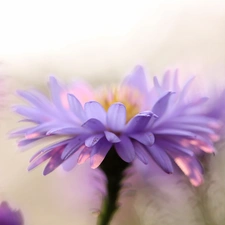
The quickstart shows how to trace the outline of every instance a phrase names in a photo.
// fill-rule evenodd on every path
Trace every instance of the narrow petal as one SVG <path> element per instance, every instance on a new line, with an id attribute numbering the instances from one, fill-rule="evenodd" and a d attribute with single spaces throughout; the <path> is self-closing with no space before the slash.
<path id="1" fill-rule="evenodd" d="M 170 85 L 171 81 L 171 74 L 169 70 L 168 71 L 167 70 L 163 76 L 162 87 L 166 90 L 174 91 L 175 90 L 171 90 L 171 83 Z"/>
<path id="2" fill-rule="evenodd" d="M 47 121 L 49 118 L 49 116 L 45 114 L 45 113 L 38 110 L 38 109 L 26 106 L 14 106 L 13 108 L 14 112 L 15 112 L 29 119 L 33 122 L 36 123 L 40 123 L 44 121 Z"/>
<path id="3" fill-rule="evenodd" d="M 114 131 L 120 131 L 124 128 L 126 121 L 126 109 L 124 105 L 120 103 L 116 103 L 112 105 L 111 105 L 108 110 L 107 115 L 107 123 L 108 127 Z"/>
<path id="4" fill-rule="evenodd" d="M 62 102 L 60 96 L 60 92 L 61 94 L 63 90 L 62 88 L 58 83 L 57 79 L 55 77 L 51 76 L 49 79 L 49 85 L 51 92 L 51 97 L 54 104 L 57 108 L 62 109 L 63 109 L 63 107 Z"/>
<path id="5" fill-rule="evenodd" d="M 171 95 L 175 93 L 172 92 L 168 92 L 168 93 L 158 100 L 155 104 L 152 109 L 152 112 L 156 114 L 157 116 L 161 117 L 165 112 L 167 108 Z"/>
<path id="6" fill-rule="evenodd" d="M 91 168 L 94 169 L 98 167 L 104 159 L 106 155 L 110 149 L 112 145 L 110 142 L 109 142 L 104 138 L 102 138 L 93 148 L 92 152 L 91 153 Z"/>
<path id="7" fill-rule="evenodd" d="M 43 174 L 43 175 L 47 175 L 57 168 L 57 167 L 63 163 L 64 159 L 62 159 L 61 155 L 64 149 L 62 148 L 53 155 L 52 155 L 48 163 L 44 169 Z"/>
<path id="8" fill-rule="evenodd" d="M 136 155 L 139 159 L 140 160 L 145 164 L 147 165 L 148 164 L 148 160 L 149 156 L 147 152 L 146 151 L 145 147 L 143 145 L 136 141 L 134 141 L 132 142 L 135 150 Z"/>
<path id="9" fill-rule="evenodd" d="M 93 148 L 85 147 L 84 148 L 81 152 L 78 158 L 77 164 L 79 165 L 84 163 L 86 160 L 90 158 L 92 149 Z"/>
<path id="10" fill-rule="evenodd" d="M 12 138 L 21 136 L 25 136 L 23 135 L 25 134 L 32 128 L 26 128 L 22 129 L 19 129 L 9 133 L 9 137 Z"/>
<path id="11" fill-rule="evenodd" d="M 41 151 L 37 152 L 40 154 L 36 154 L 34 155 L 32 160 L 30 160 L 31 163 L 28 168 L 29 171 L 33 169 L 39 165 L 43 162 L 50 158 L 54 155 L 58 155 L 57 154 L 62 152 L 65 146 L 66 145 L 60 145 L 62 146 L 57 146 L 53 148 L 51 148 L 47 150 L 44 152 L 45 151 Z"/>
<path id="12" fill-rule="evenodd" d="M 121 142 L 115 144 L 115 147 L 118 154 L 125 162 L 132 162 L 134 160 L 135 156 L 135 150 L 131 140 L 126 136 L 122 136 L 120 137 L 121 141 Z"/>
<path id="13" fill-rule="evenodd" d="M 56 128 L 51 129 L 45 134 L 48 135 L 54 134 L 69 135 L 73 135 L 82 134 L 86 133 L 86 130 L 82 127 L 68 127 L 64 126 L 66 127 Z"/>
<path id="14" fill-rule="evenodd" d="M 50 152 L 49 152 L 44 155 L 43 155 L 34 161 L 31 161 L 33 162 L 29 165 L 28 170 L 29 171 L 33 170 L 35 168 L 48 159 L 54 154 L 51 150 Z"/>
<path id="15" fill-rule="evenodd" d="M 51 109 L 52 103 L 43 95 L 39 92 L 33 90 L 32 92 L 28 91 L 24 91 L 18 90 L 17 93 L 19 95 L 28 101 L 34 106 L 38 108 L 41 108 L 48 111 Z"/>
<path id="16" fill-rule="evenodd" d="M 161 87 L 159 83 L 158 79 L 155 75 L 153 79 L 154 86 L 155 88 L 160 89 L 161 89 Z"/>
<path id="17" fill-rule="evenodd" d="M 165 135 L 184 136 L 192 138 L 196 138 L 198 137 L 197 134 L 194 133 L 189 131 L 181 130 L 177 129 L 173 129 L 159 128 L 161 129 L 157 129 L 153 131 L 154 134 L 161 135 Z"/>
<path id="18" fill-rule="evenodd" d="M 153 114 L 152 112 L 143 112 L 138 114 L 134 117 L 126 124 L 125 131 L 126 133 L 135 132 L 139 132 L 144 130 Z"/>
<path id="19" fill-rule="evenodd" d="M 155 98 L 158 97 L 160 98 L 166 94 L 168 90 L 166 90 L 160 86 L 162 85 L 159 84 L 158 78 L 155 76 L 154 75 L 153 81 L 154 85 L 153 92 L 155 94 Z"/>
<path id="20" fill-rule="evenodd" d="M 100 132 L 105 130 L 105 127 L 99 120 L 95 119 L 91 118 L 93 119 L 90 119 L 83 124 L 82 127 L 87 128 L 96 132 Z"/>
<path id="21" fill-rule="evenodd" d="M 181 123 L 185 124 L 185 123 L 189 124 L 193 124 L 200 125 L 200 126 L 204 125 L 211 126 L 209 125 L 211 121 L 216 122 L 218 122 L 213 119 L 213 118 L 202 115 L 182 115 L 178 117 L 172 117 L 170 121 L 174 123 Z"/>
<path id="22" fill-rule="evenodd" d="M 173 85 L 172 91 L 175 91 L 176 93 L 180 92 L 180 88 L 178 80 L 178 76 L 179 72 L 177 68 L 174 73 L 173 82 L 172 86 Z"/>
<path id="23" fill-rule="evenodd" d="M 191 182 L 193 186 L 198 186 L 203 183 L 203 169 L 200 163 L 195 157 L 190 157 L 178 156 L 174 158 L 174 160 L 176 163 L 178 165 L 185 175 L 189 177 L 190 181 Z"/>
<path id="24" fill-rule="evenodd" d="M 96 134 L 89 137 L 85 140 L 85 146 L 87 147 L 91 147 L 98 143 L 98 141 L 105 135 L 102 133 L 98 134 Z"/>
<path id="25" fill-rule="evenodd" d="M 154 146 L 148 147 L 148 150 L 150 154 L 154 160 L 165 172 L 170 174 L 173 173 L 173 166 L 170 158 L 167 153 L 158 146 L 156 145 L 152 145 Z"/>
<path id="26" fill-rule="evenodd" d="M 31 157 L 30 162 L 34 161 L 38 158 L 47 153 L 50 151 L 56 151 L 58 148 L 63 147 L 63 148 L 72 140 L 70 139 L 66 139 L 68 140 L 61 141 L 50 145 L 42 149 L 37 152 Z"/>
<path id="27" fill-rule="evenodd" d="M 202 126 L 191 124 L 184 124 L 180 123 L 177 123 L 173 124 L 173 127 L 176 128 L 176 126 L 179 131 L 179 129 L 186 130 L 193 132 L 199 133 L 199 132 L 211 134 L 216 133 L 213 130 L 213 129 L 208 128 L 206 125 Z"/>
<path id="28" fill-rule="evenodd" d="M 64 159 L 64 160 L 68 158 L 73 154 L 83 145 L 84 145 L 85 140 L 86 136 L 82 135 L 78 135 L 78 136 L 70 140 L 70 141 L 66 146 L 63 151 L 61 155 L 62 159 Z"/>
<path id="29" fill-rule="evenodd" d="M 100 121 L 104 124 L 106 123 L 106 113 L 104 109 L 99 103 L 94 101 L 92 101 L 85 103 L 84 108 L 84 109 L 87 119 L 92 119 L 92 118 L 96 119 Z"/>
<path id="30" fill-rule="evenodd" d="M 108 131 L 104 131 L 105 136 L 108 141 L 112 143 L 116 143 L 120 142 L 120 140 L 118 136 L 113 133 Z"/>
<path id="31" fill-rule="evenodd" d="M 61 121 L 57 121 L 57 123 L 56 123 L 52 121 L 44 123 L 41 123 L 41 124 L 29 129 L 26 133 L 26 135 L 25 133 L 26 138 L 33 137 L 33 135 L 38 133 L 42 134 L 42 135 L 47 133 L 49 130 L 54 129 L 58 129 L 63 126 L 64 126 L 64 123 L 59 122 Z"/>
<path id="32" fill-rule="evenodd" d="M 137 66 L 134 70 L 131 75 L 127 76 L 122 83 L 122 86 L 130 86 L 136 88 L 141 94 L 142 92 L 144 96 L 146 96 L 148 92 L 148 88 L 147 84 L 148 84 L 144 70 L 142 66 Z"/>
<path id="33" fill-rule="evenodd" d="M 41 136 L 37 138 L 27 139 L 23 139 L 18 142 L 18 147 L 23 147 L 32 143 L 41 139 L 42 138 L 44 137 L 42 136 Z"/>
<path id="34" fill-rule="evenodd" d="M 193 152 L 190 147 L 190 150 L 189 147 L 183 147 L 180 143 L 183 141 L 179 139 L 181 138 L 176 137 L 176 142 L 170 141 L 172 140 L 165 140 L 161 141 L 161 140 L 156 143 L 161 146 L 166 146 L 166 150 L 167 148 L 169 154 L 169 152 L 173 152 L 179 154 L 183 154 L 191 156 L 195 155 L 194 154 Z"/>
<path id="35" fill-rule="evenodd" d="M 146 130 L 151 129 L 152 129 L 152 127 L 156 121 L 157 121 L 158 117 L 157 115 L 153 114 L 150 119 L 146 127 Z"/>
<path id="36" fill-rule="evenodd" d="M 86 120 L 86 116 L 85 115 L 84 110 L 80 102 L 74 95 L 70 94 L 67 95 L 69 106 L 70 106 L 70 110 L 82 121 L 84 122 Z"/>
<path id="37" fill-rule="evenodd" d="M 79 155 L 78 152 L 74 154 L 69 158 L 62 163 L 62 166 L 65 171 L 71 171 L 77 164 L 78 159 Z"/>
<path id="38" fill-rule="evenodd" d="M 193 78 L 190 78 L 184 86 L 182 90 L 179 95 L 179 102 L 182 102 L 187 94 L 188 90 L 190 89 L 190 85 L 191 85 L 195 77 L 191 77 Z"/>
<path id="39" fill-rule="evenodd" d="M 140 133 L 130 134 L 129 137 L 133 138 L 143 144 L 147 146 L 150 146 L 154 144 L 155 139 L 154 135 L 150 132 L 146 132 L 144 133 Z"/>

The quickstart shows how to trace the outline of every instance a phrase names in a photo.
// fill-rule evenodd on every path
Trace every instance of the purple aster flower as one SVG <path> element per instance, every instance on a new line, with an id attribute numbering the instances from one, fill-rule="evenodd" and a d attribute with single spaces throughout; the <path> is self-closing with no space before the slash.
<path id="1" fill-rule="evenodd" d="M 204 105 L 206 98 L 193 99 L 189 101 L 185 100 L 192 79 L 180 90 L 175 73 L 173 80 L 169 79 L 169 72 L 165 75 L 161 85 L 154 77 L 154 86 L 150 89 L 149 84 L 145 75 L 143 68 L 139 66 L 116 87 L 108 89 L 99 89 L 94 91 L 84 84 L 78 91 L 60 84 L 54 77 L 50 77 L 49 83 L 51 99 L 36 91 L 18 91 L 19 95 L 29 102 L 32 106 L 16 106 L 14 110 L 26 118 L 22 121 L 33 123 L 31 127 L 13 132 L 12 136 L 25 137 L 19 141 L 19 146 L 25 146 L 38 140 L 48 137 L 62 138 L 58 142 L 43 148 L 32 157 L 29 171 L 44 161 L 50 159 L 44 170 L 44 176 L 63 164 L 70 168 L 89 159 L 92 168 L 97 168 L 105 158 L 110 149 L 114 149 L 123 161 L 130 163 L 136 158 L 147 165 L 149 155 L 166 173 L 173 173 L 173 167 L 174 161 L 188 177 L 193 185 L 199 185 L 202 181 L 202 167 L 195 155 L 201 151 L 209 153 L 215 152 L 213 145 L 215 137 L 215 130 L 213 125 L 218 125 L 216 120 L 204 114 L 202 105 Z M 88 95 L 81 95 L 82 91 Z"/>
<path id="2" fill-rule="evenodd" d="M 12 210 L 9 206 L 7 202 L 2 202 L 0 205 L 0 224 L 3 225 L 22 225 L 24 224 L 22 215 L 20 211 L 21 210 Z"/>

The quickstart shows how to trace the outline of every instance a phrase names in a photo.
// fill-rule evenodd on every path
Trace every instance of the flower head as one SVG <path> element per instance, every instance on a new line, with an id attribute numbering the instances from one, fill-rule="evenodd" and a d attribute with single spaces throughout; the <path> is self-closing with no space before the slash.
<path id="1" fill-rule="evenodd" d="M 63 163 L 73 167 L 76 163 L 80 164 L 90 159 L 91 167 L 96 168 L 101 164 L 110 149 L 114 147 L 120 158 L 129 163 L 137 158 L 147 165 L 149 155 L 153 158 L 162 169 L 168 173 L 173 173 L 173 167 L 174 161 L 191 180 L 192 184 L 197 185 L 202 182 L 202 167 L 194 155 L 199 151 L 210 153 L 214 152 L 213 139 L 215 132 L 211 124 L 217 122 L 209 117 L 205 116 L 201 109 L 201 105 L 205 102 L 205 98 L 195 99 L 190 102 L 184 100 L 191 81 L 186 84 L 183 89 L 180 89 L 175 74 L 171 91 L 169 81 L 167 72 L 161 85 L 154 77 L 154 86 L 150 88 L 142 67 L 137 67 L 134 72 L 125 78 L 118 87 L 94 91 L 87 86 L 83 85 L 76 94 L 76 89 L 72 91 L 71 88 L 61 85 L 54 77 L 50 77 L 49 83 L 51 95 L 51 101 L 38 91 L 19 91 L 18 94 L 29 102 L 32 106 L 16 106 L 15 111 L 25 117 L 24 121 L 34 123 L 31 127 L 13 132 L 11 136 L 21 136 L 25 138 L 19 141 L 19 146 L 24 146 L 33 142 L 47 137 L 64 138 L 58 142 L 46 147 L 38 152 L 32 157 L 29 170 L 34 168 L 44 161 L 50 159 L 44 170 L 45 175 L 51 172 L 58 166 Z M 83 89 L 88 95 L 82 95 Z"/>
<path id="2" fill-rule="evenodd" d="M 20 211 L 18 210 L 15 211 L 10 208 L 7 202 L 2 202 L 0 205 L 0 224 L 3 225 L 22 225 L 24 224 L 22 215 Z"/>

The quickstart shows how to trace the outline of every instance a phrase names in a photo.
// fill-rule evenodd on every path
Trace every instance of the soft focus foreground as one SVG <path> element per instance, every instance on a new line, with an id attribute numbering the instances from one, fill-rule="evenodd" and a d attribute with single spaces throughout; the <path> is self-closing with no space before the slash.
<path id="1" fill-rule="evenodd" d="M 110 7 L 103 4 L 90 6 L 91 11 L 86 11 L 84 4 L 72 7 L 56 5 L 53 15 L 49 20 L 49 10 L 53 8 L 50 3 L 43 8 L 39 5 L 26 5 L 27 12 L 21 13 L 22 8 L 10 12 L 10 4 L 6 5 L 4 16 L 3 36 L 1 36 L 1 49 L 2 73 L 9 76 L 10 84 L 7 90 L 9 96 L 1 115 L 1 139 L 2 153 L 0 161 L 1 181 L 1 200 L 7 200 L 13 208 L 18 208 L 23 212 L 26 224 L 36 225 L 43 224 L 85 224 L 95 224 L 95 215 L 98 211 L 102 191 L 96 191 L 98 183 L 92 181 L 93 171 L 84 165 L 69 173 L 61 172 L 51 174 L 47 177 L 43 177 L 40 172 L 41 168 L 30 173 L 26 172 L 28 159 L 41 147 L 24 153 L 18 153 L 17 147 L 14 141 L 6 139 L 6 133 L 14 128 L 18 118 L 13 113 L 9 113 L 9 105 L 19 101 L 13 95 L 16 89 L 26 89 L 30 87 L 43 88 L 47 78 L 51 72 L 68 80 L 84 77 L 95 84 L 117 82 L 122 74 L 129 72 L 132 67 L 138 63 L 144 64 L 153 75 L 160 74 L 167 68 L 179 67 L 184 80 L 191 74 L 198 74 L 197 79 L 205 82 L 200 92 L 207 92 L 212 82 L 221 87 L 224 83 L 223 77 L 225 73 L 224 65 L 225 51 L 224 14 L 225 4 L 218 1 L 214 3 L 202 1 L 193 2 L 187 1 L 173 1 L 168 4 L 162 0 L 158 3 L 150 2 L 143 5 L 141 3 L 119 4 Z M 188 182 L 181 177 L 165 175 L 159 171 L 153 171 L 148 181 L 148 186 L 128 186 L 123 196 L 124 203 L 112 224 L 208 224 L 223 224 L 225 196 L 224 190 L 225 158 L 222 144 L 218 146 L 219 156 L 211 156 L 209 166 L 204 185 L 197 189 L 190 186 Z M 85 13 L 77 15 L 74 11 L 66 14 L 67 9 L 79 9 Z M 102 7 L 102 17 L 95 17 L 96 13 L 90 14 Z M 87 14 L 92 15 L 94 24 L 90 24 L 90 20 L 83 20 Z M 115 15 L 111 9 L 118 10 L 118 19 L 114 21 Z M 56 23 L 60 20 L 68 26 Z M 14 26 L 14 20 L 18 21 L 18 26 Z M 43 9 L 43 17 L 38 16 Z M 66 15 L 60 17 L 62 10 Z M 105 24 L 101 24 L 103 16 Z M 133 213 L 135 207 L 137 214 Z"/>

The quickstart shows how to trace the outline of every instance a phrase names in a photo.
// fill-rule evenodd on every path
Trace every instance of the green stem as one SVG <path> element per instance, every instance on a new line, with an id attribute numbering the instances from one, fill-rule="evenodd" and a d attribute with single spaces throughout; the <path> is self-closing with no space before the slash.
<path id="1" fill-rule="evenodd" d="M 107 180 L 107 194 L 104 199 L 102 205 L 101 211 L 97 221 L 97 225 L 109 225 L 112 218 L 114 214 L 118 208 L 119 207 L 118 202 L 119 193 L 121 188 L 121 183 L 124 176 L 124 171 L 129 165 L 130 164 L 126 162 L 121 159 L 118 155 L 113 147 L 112 147 L 101 164 L 100 167 L 106 176 Z"/>

